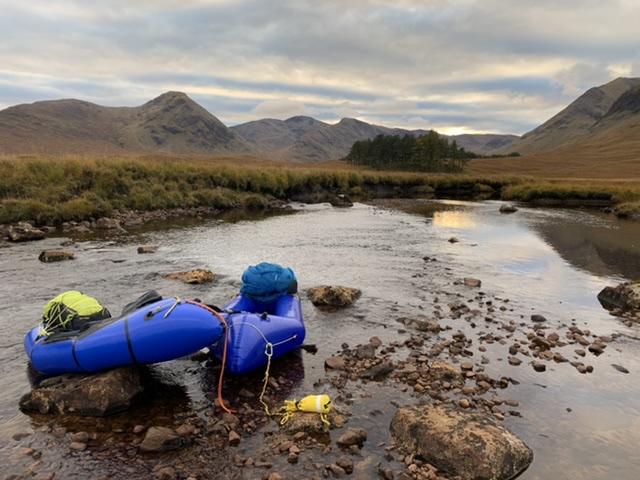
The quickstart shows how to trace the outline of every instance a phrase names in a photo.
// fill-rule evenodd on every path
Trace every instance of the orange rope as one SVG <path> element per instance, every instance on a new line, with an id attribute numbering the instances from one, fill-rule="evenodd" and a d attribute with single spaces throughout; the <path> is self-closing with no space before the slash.
<path id="1" fill-rule="evenodd" d="M 220 320 L 224 327 L 225 333 L 225 339 L 223 349 L 222 365 L 218 383 L 217 398 L 222 409 L 229 413 L 233 414 L 235 411 L 225 406 L 224 400 L 222 394 L 223 378 L 226 365 L 229 328 L 225 318 L 218 312 L 206 305 L 195 301 L 187 300 L 186 302 L 200 307 L 210 312 Z"/>

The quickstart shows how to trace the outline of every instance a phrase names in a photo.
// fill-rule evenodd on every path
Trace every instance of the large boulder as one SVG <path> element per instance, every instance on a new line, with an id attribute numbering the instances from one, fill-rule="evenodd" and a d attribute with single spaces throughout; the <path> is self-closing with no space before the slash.
<path id="1" fill-rule="evenodd" d="M 597 297 L 603 307 L 610 310 L 617 309 L 625 311 L 630 310 L 640 310 L 640 282 L 626 282 L 614 287 L 606 287 L 601 291 L 599 293 Z"/>
<path id="2" fill-rule="evenodd" d="M 209 270 L 205 269 L 193 269 L 195 270 L 170 273 L 164 275 L 164 279 L 165 278 L 182 281 L 188 284 L 201 284 L 208 283 L 213 281 L 215 277 L 213 273 Z"/>
<path id="3" fill-rule="evenodd" d="M 400 408 L 391 421 L 391 433 L 397 444 L 406 451 L 420 456 L 427 462 L 450 475 L 458 476 L 463 480 L 508 480 L 518 475 L 528 467 L 533 459 L 533 453 L 527 445 L 507 430 L 491 417 L 482 414 L 462 412 L 450 406 L 429 406 Z"/>
<path id="4" fill-rule="evenodd" d="M 19 222 L 18 224 L 10 226 L 7 231 L 7 237 L 10 241 L 15 242 L 22 242 L 26 241 L 41 240 L 46 236 L 44 231 L 34 227 L 28 222 Z"/>
<path id="5" fill-rule="evenodd" d="M 128 409 L 135 397 L 143 391 L 142 381 L 139 371 L 133 367 L 123 367 L 93 375 L 85 375 L 69 374 L 53 377 L 42 381 L 39 386 L 23 396 L 20 401 L 20 409 L 25 412 L 35 412 L 43 414 L 72 414 L 84 416 L 104 416 Z"/>
<path id="6" fill-rule="evenodd" d="M 361 291 L 355 288 L 340 286 L 329 286 L 325 285 L 310 288 L 306 291 L 309 298 L 314 305 L 319 307 L 340 308 L 349 306 L 361 295 Z"/>

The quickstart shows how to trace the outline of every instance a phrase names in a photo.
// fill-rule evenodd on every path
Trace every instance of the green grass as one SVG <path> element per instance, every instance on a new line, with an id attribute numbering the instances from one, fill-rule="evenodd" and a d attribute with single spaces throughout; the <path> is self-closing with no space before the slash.
<path id="1" fill-rule="evenodd" d="M 236 208 L 265 209 L 271 199 L 288 199 L 307 196 L 317 198 L 338 193 L 347 193 L 357 200 L 385 197 L 446 197 L 453 198 L 488 197 L 527 201 L 545 198 L 560 199 L 601 199 L 615 203 L 640 201 L 640 187 L 631 186 L 542 183 L 531 178 L 456 174 L 435 174 L 400 172 L 382 172 L 332 165 L 311 168 L 295 165 L 248 163 L 199 159 L 159 158 L 26 158 L 0 158 L 0 223 L 11 223 L 28 219 L 38 224 L 58 224 L 71 220 L 82 220 L 109 215 L 116 211 L 135 210 L 145 211 L 170 208 L 211 207 L 223 210 Z"/>

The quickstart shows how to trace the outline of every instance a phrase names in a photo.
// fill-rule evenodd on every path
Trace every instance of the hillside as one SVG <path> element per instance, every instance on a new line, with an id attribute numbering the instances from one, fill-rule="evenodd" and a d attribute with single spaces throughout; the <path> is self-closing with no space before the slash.
<path id="1" fill-rule="evenodd" d="M 522 143 L 514 146 L 519 152 L 525 143 L 532 151 L 522 157 L 507 159 L 481 159 L 472 161 L 469 168 L 472 173 L 487 174 L 508 173 L 560 178 L 640 179 L 640 79 L 617 79 L 603 86 L 590 90 L 549 121 L 523 137 Z M 556 124 L 557 130 L 550 129 L 552 124 Z M 599 98 L 598 102 L 593 102 L 593 98 Z M 563 131 L 567 136 L 563 141 Z"/>
<path id="2" fill-rule="evenodd" d="M 557 114 L 533 130 L 523 135 L 520 141 L 501 149 L 501 153 L 508 153 L 507 150 L 516 151 L 522 154 L 535 154 L 550 151 L 565 145 L 582 141 L 589 134 L 599 121 L 605 117 L 616 102 L 626 92 L 640 85 L 640 78 L 618 78 L 608 83 L 590 89 Z"/>
<path id="3" fill-rule="evenodd" d="M 231 127 L 232 130 L 238 133 L 263 153 L 271 158 L 289 160 L 297 160 L 309 162 L 316 162 L 339 159 L 347 155 L 353 143 L 360 140 L 371 139 L 379 135 L 424 135 L 427 130 L 410 130 L 386 127 L 372 124 L 351 118 L 345 118 L 333 125 L 322 122 L 309 117 L 293 117 L 287 120 L 263 119 Z M 456 140 L 459 146 L 475 153 L 486 154 L 514 143 L 519 137 L 513 135 L 481 134 L 464 134 L 448 137 Z"/>
<path id="4" fill-rule="evenodd" d="M 10 107 L 0 112 L 0 154 L 74 154 L 109 155 L 113 154 L 242 155 L 254 155 L 273 160 L 286 161 L 317 162 L 339 159 L 347 155 L 354 142 L 382 135 L 423 135 L 427 130 L 406 130 L 375 125 L 351 118 L 345 118 L 335 124 L 329 124 L 307 116 L 295 116 L 286 120 L 264 119 L 249 122 L 229 128 L 184 93 L 168 92 L 138 107 L 106 107 L 74 99 L 44 101 Z M 514 142 L 518 137 L 510 135 L 461 135 L 454 137 L 461 147 L 481 155 Z"/>
<path id="5" fill-rule="evenodd" d="M 0 154 L 40 153 L 59 154 L 169 153 L 173 154 L 218 153 L 248 153 L 253 150 L 244 139 L 229 129 L 215 117 L 183 93 L 168 92 L 138 107 L 107 107 L 72 99 L 39 102 L 7 108 L 0 112 Z"/>

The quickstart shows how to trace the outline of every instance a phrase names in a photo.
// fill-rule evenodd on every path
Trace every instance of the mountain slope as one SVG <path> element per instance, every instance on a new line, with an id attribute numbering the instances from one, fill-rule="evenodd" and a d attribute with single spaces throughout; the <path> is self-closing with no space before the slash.
<path id="1" fill-rule="evenodd" d="M 482 174 L 496 174 L 513 173 L 549 177 L 605 179 L 621 179 L 628 181 L 640 179 L 640 83 L 636 86 L 628 89 L 615 100 L 606 112 L 587 128 L 582 135 L 576 136 L 554 148 L 517 158 L 509 159 L 490 159 L 472 160 L 470 167 L 471 172 Z"/>
<path id="2" fill-rule="evenodd" d="M 293 117 L 286 120 L 263 119 L 231 127 L 233 131 L 237 132 L 265 154 L 273 158 L 314 162 L 339 159 L 346 156 L 354 142 L 373 138 L 379 135 L 424 135 L 428 130 L 408 130 L 397 128 L 392 128 L 371 124 L 352 118 L 345 118 L 333 125 L 321 122 L 309 117 Z M 458 142 L 459 146 L 475 153 L 484 154 L 509 145 L 520 138 L 513 135 L 499 135 L 465 134 L 450 137 Z"/>
<path id="3" fill-rule="evenodd" d="M 105 107 L 82 101 L 72 99 L 38 102 L 27 105 L 20 105 L 0 111 L 0 153 L 37 153 L 60 154 L 74 153 L 107 154 L 129 152 L 150 152 L 182 154 L 193 153 L 244 153 L 252 151 L 249 144 L 185 94 L 177 92 L 168 92 L 139 107 Z"/>
<path id="4" fill-rule="evenodd" d="M 580 141 L 591 132 L 592 128 L 607 114 L 619 98 L 626 92 L 640 85 L 640 78 L 618 78 L 608 83 L 590 89 L 561 111 L 538 127 L 522 136 L 520 142 L 501 149 L 502 153 L 507 153 L 506 150 L 517 151 L 523 154 L 534 154 L 553 150 L 564 145 Z"/>

